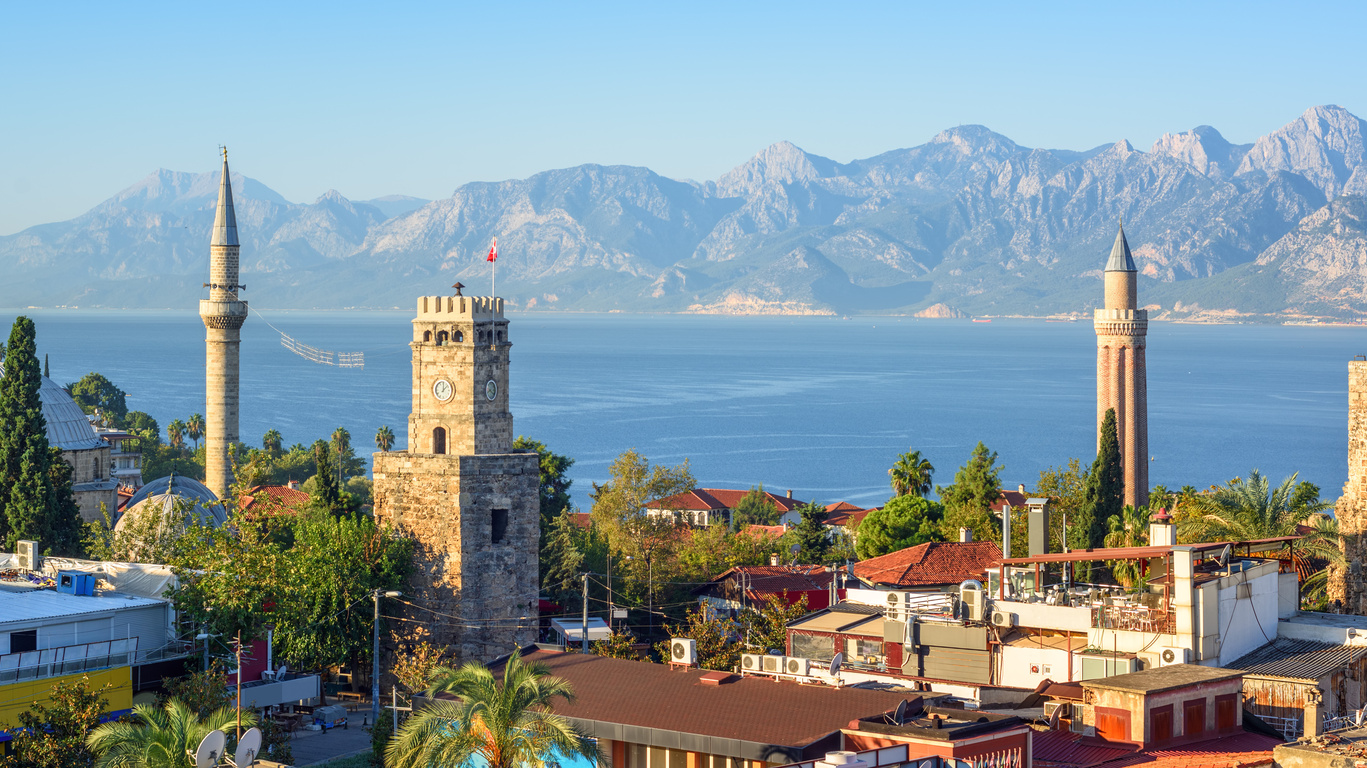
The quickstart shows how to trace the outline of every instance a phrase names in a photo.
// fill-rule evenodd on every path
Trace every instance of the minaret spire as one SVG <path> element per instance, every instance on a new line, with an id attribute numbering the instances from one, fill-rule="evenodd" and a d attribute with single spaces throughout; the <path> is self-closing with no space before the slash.
<path id="1" fill-rule="evenodd" d="M 215 218 L 211 239 L 211 246 L 239 246 L 237 230 L 226 147 L 222 147 L 222 174 Z"/>

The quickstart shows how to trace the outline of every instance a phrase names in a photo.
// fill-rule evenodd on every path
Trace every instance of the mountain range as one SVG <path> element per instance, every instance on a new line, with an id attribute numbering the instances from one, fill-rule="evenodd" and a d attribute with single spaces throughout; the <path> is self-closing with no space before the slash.
<path id="1" fill-rule="evenodd" d="M 1320 105 L 1251 144 L 1232 144 L 1208 125 L 1164 136 L 1143 152 L 1123 140 L 1084 151 L 1029 149 L 981 126 L 952 127 L 920 146 L 841 164 L 783 141 L 713 181 L 674 180 L 642 167 L 586 165 L 540 173 L 526 179 L 465 184 L 436 202 L 401 195 L 354 202 L 331 190 L 309 204 L 291 203 L 254 178 L 233 176 L 246 298 L 264 308 L 409 307 L 415 295 L 442 293 L 458 280 L 485 294 L 490 268 L 483 258 L 492 237 L 499 237 L 498 291 L 514 308 L 540 310 L 777 313 L 897 313 L 947 316 L 1080 314 L 1099 304 L 1102 266 L 1121 220 L 1141 273 L 1140 296 L 1156 318 L 1191 320 L 1357 318 L 1367 315 L 1367 123 L 1341 107 Z M 193 307 L 206 276 L 217 176 L 160 170 L 76 218 L 0 237 L 0 306 Z"/>

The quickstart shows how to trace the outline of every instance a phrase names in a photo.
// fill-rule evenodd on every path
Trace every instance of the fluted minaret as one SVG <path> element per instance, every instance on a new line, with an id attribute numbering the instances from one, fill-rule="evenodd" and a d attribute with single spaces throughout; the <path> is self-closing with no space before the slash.
<path id="1" fill-rule="evenodd" d="M 1147 326 L 1147 311 L 1137 307 L 1137 271 L 1121 225 L 1104 272 L 1105 308 L 1095 310 L 1094 325 L 1097 341 L 1097 430 L 1099 443 L 1101 424 L 1108 409 L 1115 409 L 1119 444 L 1124 469 L 1125 503 L 1136 507 L 1148 504 L 1147 390 L 1145 353 Z"/>
<path id="2" fill-rule="evenodd" d="M 232 482 L 231 445 L 239 440 L 239 363 L 240 329 L 247 316 L 247 302 L 238 300 L 239 280 L 239 246 L 226 149 L 223 153 L 222 178 L 210 246 L 210 268 L 209 299 L 200 301 L 199 311 L 206 328 L 206 402 L 205 411 L 206 485 L 221 499 L 226 499 Z"/>

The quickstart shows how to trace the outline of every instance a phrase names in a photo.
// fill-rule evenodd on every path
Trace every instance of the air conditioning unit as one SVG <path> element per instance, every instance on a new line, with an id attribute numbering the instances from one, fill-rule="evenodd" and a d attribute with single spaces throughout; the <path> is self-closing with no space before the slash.
<path id="1" fill-rule="evenodd" d="M 763 671 L 763 664 L 764 654 L 747 654 L 741 655 L 741 668 L 743 672 L 753 673 Z"/>
<path id="2" fill-rule="evenodd" d="M 813 666 L 810 659 L 797 657 L 787 657 L 785 663 L 785 671 L 787 675 L 804 677 L 808 677 L 812 675 L 811 668 Z"/>
<path id="3" fill-rule="evenodd" d="M 1057 711 L 1059 718 L 1064 718 L 1071 717 L 1071 702 L 1046 702 L 1044 705 L 1044 715 L 1045 719 L 1050 719 Z"/>
<path id="4" fill-rule="evenodd" d="M 673 638 L 670 642 L 670 663 L 691 665 L 696 664 L 697 660 L 696 649 L 696 644 L 694 640 L 689 638 Z"/>
<path id="5" fill-rule="evenodd" d="M 29 540 L 18 540 L 17 545 L 18 568 L 21 570 L 34 571 L 39 570 L 37 542 Z"/>
<path id="6" fill-rule="evenodd" d="M 1165 666 L 1188 663 L 1188 659 L 1189 649 L 1180 647 L 1162 647 L 1159 652 L 1160 662 L 1161 666 Z"/>
<path id="7" fill-rule="evenodd" d="M 995 610 L 991 614 L 991 622 L 994 626 L 1002 628 L 1009 628 L 1014 626 L 1016 622 L 1016 615 L 1007 611 Z"/>
<path id="8" fill-rule="evenodd" d="M 983 620 L 985 611 L 985 599 L 983 591 L 979 589 L 961 589 L 960 596 L 963 607 L 965 620 L 980 622 Z"/>
<path id="9" fill-rule="evenodd" d="M 762 667 L 762 671 L 775 674 L 780 674 L 784 673 L 786 666 L 786 657 L 778 655 L 765 654 L 761 659 Z"/>

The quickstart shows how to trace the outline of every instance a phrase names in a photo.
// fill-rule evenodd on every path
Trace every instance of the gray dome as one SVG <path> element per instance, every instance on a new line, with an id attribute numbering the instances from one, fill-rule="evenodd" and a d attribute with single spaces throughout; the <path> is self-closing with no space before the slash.
<path id="1" fill-rule="evenodd" d="M 228 520 L 226 511 L 213 492 L 201 483 L 185 476 L 173 474 L 145 484 L 130 499 L 115 526 L 116 530 L 124 527 L 125 522 L 149 510 L 155 510 L 162 516 L 172 514 L 177 498 L 195 502 L 190 514 L 214 527 L 220 527 Z"/>
<path id="2" fill-rule="evenodd" d="M 60 385 L 43 376 L 39 394 L 49 444 L 65 451 L 72 451 L 103 447 L 107 444 L 98 437 L 88 418 L 70 395 Z"/>

